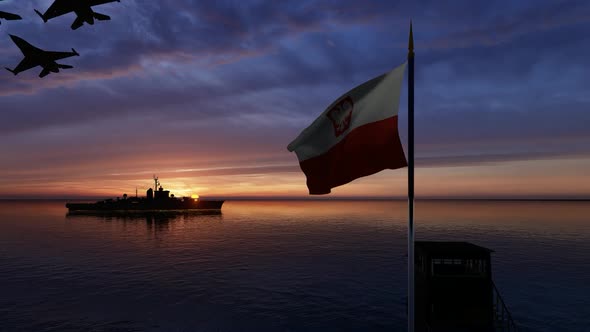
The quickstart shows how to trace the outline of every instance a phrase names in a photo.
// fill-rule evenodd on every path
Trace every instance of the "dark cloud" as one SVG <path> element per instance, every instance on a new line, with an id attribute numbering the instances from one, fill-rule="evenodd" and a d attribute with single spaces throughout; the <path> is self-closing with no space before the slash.
<path id="1" fill-rule="evenodd" d="M 237 161 L 256 153 L 272 160 L 290 156 L 284 147 L 336 97 L 353 87 L 405 61 L 408 18 L 413 18 L 416 38 L 416 135 L 420 158 L 436 158 L 471 163 L 461 156 L 478 156 L 483 160 L 552 157 L 583 153 L 590 136 L 585 124 L 590 122 L 586 92 L 590 87 L 589 51 L 590 5 L 585 1 L 421 2 L 363 1 L 195 1 L 185 0 L 162 2 L 128 0 L 95 8 L 113 19 L 71 31 L 72 14 L 43 23 L 33 12 L 33 8 L 45 10 L 51 1 L 4 1 L 1 7 L 21 14 L 24 19 L 0 25 L 0 54 L 4 66 L 14 67 L 22 57 L 6 34 L 14 33 L 43 48 L 53 50 L 77 49 L 82 56 L 61 61 L 76 67 L 38 80 L 38 68 L 15 77 L 7 72 L 0 74 L 0 140 L 12 162 L 3 164 L 3 172 L 25 166 L 46 150 L 61 155 L 56 160 L 44 159 L 45 164 L 63 167 L 70 157 L 91 164 L 104 159 L 143 159 L 155 148 L 167 147 L 169 158 L 180 151 L 211 155 L 220 163 L 224 153 Z M 118 140 L 130 139 L 119 132 L 132 133 L 136 148 L 109 149 Z M 175 143 L 189 137 L 216 147 L 211 149 Z M 48 133 L 68 135 L 68 152 L 58 152 L 67 139 L 42 138 Z M 157 127 L 163 138 L 158 143 L 149 139 L 148 128 Z M 401 102 L 400 115 L 405 124 L 405 101 Z M 27 156 L 20 150 L 31 149 Z"/>

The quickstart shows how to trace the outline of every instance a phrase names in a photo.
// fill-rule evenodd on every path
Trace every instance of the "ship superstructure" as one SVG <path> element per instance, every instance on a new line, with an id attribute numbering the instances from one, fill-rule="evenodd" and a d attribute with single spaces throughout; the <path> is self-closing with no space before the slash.
<path id="1" fill-rule="evenodd" d="M 128 197 L 127 194 L 123 194 L 122 198 L 108 199 L 91 203 L 67 203 L 66 206 L 70 211 L 129 211 L 139 210 L 143 211 L 154 210 L 190 210 L 197 209 L 220 210 L 225 200 L 219 200 L 197 199 L 190 197 L 184 197 L 178 198 L 171 194 L 169 190 L 165 190 L 159 181 L 158 177 L 154 176 L 154 188 L 149 188 L 146 192 L 146 197 L 137 197 L 137 188 L 135 197 Z"/>

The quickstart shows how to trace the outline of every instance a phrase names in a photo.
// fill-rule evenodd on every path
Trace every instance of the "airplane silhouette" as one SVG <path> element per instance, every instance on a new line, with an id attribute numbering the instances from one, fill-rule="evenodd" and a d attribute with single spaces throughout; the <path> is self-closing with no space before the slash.
<path id="1" fill-rule="evenodd" d="M 72 52 L 62 52 L 46 51 L 38 48 L 30 44 L 18 36 L 9 35 L 13 41 L 19 48 L 25 57 L 18 65 L 13 69 L 6 67 L 4 68 L 16 75 L 23 71 L 25 71 L 34 67 L 39 66 L 44 68 L 38 76 L 42 78 L 46 76 L 51 72 L 58 73 L 60 69 L 68 69 L 73 68 L 73 66 L 60 64 L 56 63 L 57 60 L 73 56 L 79 56 L 75 49 L 72 48 Z"/>
<path id="2" fill-rule="evenodd" d="M 21 20 L 22 18 L 22 17 L 16 14 L 0 11 L 0 19 L 1 19 L 10 20 Z M 1 20 L 0 20 L 0 24 L 1 24 Z"/>
<path id="3" fill-rule="evenodd" d="M 55 0 L 45 13 L 43 14 L 36 9 L 35 11 L 43 20 L 45 22 L 56 17 L 72 12 L 74 12 L 77 17 L 71 26 L 71 30 L 75 30 L 82 26 L 85 22 L 91 25 L 94 25 L 94 19 L 101 21 L 112 19 L 108 16 L 103 14 L 97 13 L 92 10 L 92 6 L 95 6 L 112 2 L 120 2 L 120 0 Z"/>

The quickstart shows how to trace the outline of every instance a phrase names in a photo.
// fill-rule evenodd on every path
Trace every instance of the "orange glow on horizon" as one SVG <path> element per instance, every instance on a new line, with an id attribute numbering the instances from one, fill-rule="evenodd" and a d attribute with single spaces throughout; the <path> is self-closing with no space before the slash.
<path id="1" fill-rule="evenodd" d="M 590 181 L 581 181 L 590 166 L 590 157 L 494 162 L 467 165 L 416 167 L 416 197 L 590 197 Z M 228 170 L 223 164 L 220 171 L 214 167 L 206 170 L 177 172 L 173 171 L 154 170 L 160 177 L 163 187 L 177 197 L 310 197 L 307 190 L 305 175 L 295 165 L 291 168 L 277 167 L 236 167 Z M 65 169 L 23 170 L 7 175 L 4 185 L 10 188 L 9 192 L 0 193 L 1 198 L 33 198 L 44 197 L 67 198 L 84 197 L 111 198 L 133 193 L 137 187 L 139 196 L 145 196 L 145 191 L 154 184 L 145 172 L 106 174 L 93 169 L 88 170 L 85 165 L 79 165 L 76 170 L 72 164 Z M 407 169 L 387 170 L 371 176 L 355 180 L 349 184 L 333 189 L 331 194 L 320 198 L 341 197 L 407 197 Z M 180 165 L 169 165 L 176 168 Z"/>

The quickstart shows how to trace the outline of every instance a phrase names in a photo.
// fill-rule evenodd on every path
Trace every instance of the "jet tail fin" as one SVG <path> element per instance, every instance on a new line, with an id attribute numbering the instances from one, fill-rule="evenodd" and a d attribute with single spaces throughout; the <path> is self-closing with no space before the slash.
<path id="1" fill-rule="evenodd" d="M 7 67 L 5 67 L 6 70 L 10 72 L 16 76 L 17 74 L 18 73 L 13 70 Z"/>
<path id="2" fill-rule="evenodd" d="M 111 20 L 111 17 L 107 15 L 99 13 L 94 12 L 93 15 L 94 18 L 100 21 Z"/>
<path id="3" fill-rule="evenodd" d="M 73 52 L 75 56 L 80 56 L 78 52 L 73 48 L 72 47 L 72 52 Z"/>
<path id="4" fill-rule="evenodd" d="M 39 15 L 37 16 L 40 16 L 46 24 L 47 20 L 48 19 L 45 19 L 44 15 L 36 9 L 33 10 Z"/>

